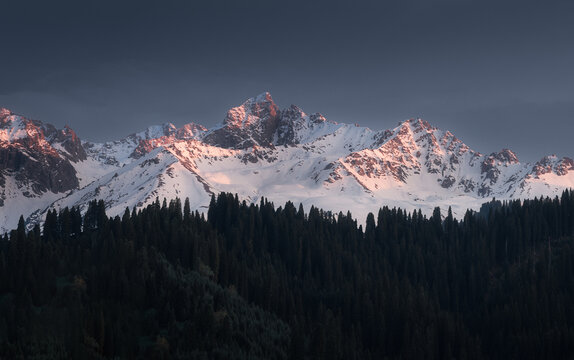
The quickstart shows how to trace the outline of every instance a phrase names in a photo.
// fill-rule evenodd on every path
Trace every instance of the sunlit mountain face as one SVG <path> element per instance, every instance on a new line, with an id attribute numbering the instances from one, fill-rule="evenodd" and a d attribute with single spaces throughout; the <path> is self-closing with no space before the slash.
<path id="1" fill-rule="evenodd" d="M 332 212 L 349 211 L 361 221 L 384 205 L 409 210 L 420 209 L 429 215 L 434 207 L 451 208 L 455 216 L 462 217 L 467 209 L 477 210 L 481 204 L 491 199 L 521 199 L 558 195 L 565 189 L 574 187 L 574 163 L 571 158 L 544 157 L 535 164 L 522 163 L 510 149 L 484 154 L 472 149 L 450 132 L 436 128 L 424 120 L 416 118 L 400 122 L 394 129 L 376 131 L 357 125 L 330 121 L 319 113 L 308 114 L 294 105 L 282 110 L 277 106 L 269 93 L 263 93 L 228 111 L 222 123 L 210 129 L 191 123 L 178 128 L 170 123 L 155 126 L 115 141 L 96 143 L 81 140 L 69 127 L 62 129 L 17 115 L 6 109 L 0 109 L 0 223 L 4 231 L 15 227 L 21 214 L 29 224 L 41 222 L 48 209 L 77 206 L 85 210 L 90 200 L 103 199 L 109 215 L 119 215 L 129 208 L 146 206 L 157 199 L 189 198 L 191 207 L 201 211 L 206 208 L 212 195 L 222 191 L 234 193 L 247 202 L 259 202 L 263 197 L 280 204 L 290 201 L 309 207 L 313 205 Z"/>

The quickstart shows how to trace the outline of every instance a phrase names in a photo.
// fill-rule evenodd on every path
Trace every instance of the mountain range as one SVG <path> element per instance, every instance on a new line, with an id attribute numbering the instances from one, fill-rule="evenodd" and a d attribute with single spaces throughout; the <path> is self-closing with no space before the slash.
<path id="1" fill-rule="evenodd" d="M 463 216 L 467 209 L 477 209 L 492 198 L 509 199 L 559 195 L 564 189 L 574 188 L 574 160 L 547 155 L 535 163 L 521 163 L 510 149 L 484 155 L 470 148 L 450 132 L 441 130 L 418 117 L 401 122 L 393 129 L 376 131 L 358 125 L 333 122 L 318 113 L 308 115 L 295 105 L 280 110 L 269 93 L 263 93 L 229 110 L 221 124 L 209 129 L 193 122 L 178 128 L 168 122 L 118 140 L 102 143 L 81 140 L 71 128 L 57 129 L 51 125 L 0 109 L 0 231 L 13 230 L 22 214 L 29 225 L 42 221 L 48 209 L 78 206 L 84 211 L 91 200 L 104 199 L 108 215 L 120 215 L 128 208 L 145 206 L 158 199 L 189 198 L 191 207 L 203 211 L 210 202 L 211 195 L 222 191 L 236 193 L 242 200 L 257 204 L 263 197 L 280 205 L 288 201 L 303 204 L 307 210 L 311 205 L 336 213 L 349 211 L 360 221 L 383 206 L 397 206 L 407 210 L 420 209 L 428 215 L 436 205 L 446 210 L 450 205 L 455 216 Z"/>

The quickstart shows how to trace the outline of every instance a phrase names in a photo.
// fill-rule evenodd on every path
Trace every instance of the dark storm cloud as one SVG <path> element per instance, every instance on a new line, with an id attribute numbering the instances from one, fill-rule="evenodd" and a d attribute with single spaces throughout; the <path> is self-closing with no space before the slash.
<path id="1" fill-rule="evenodd" d="M 226 109 L 267 89 L 282 107 L 294 103 L 309 112 L 320 111 L 335 121 L 354 122 L 377 129 L 388 128 L 407 117 L 422 116 L 438 127 L 448 129 L 479 151 L 487 152 L 510 146 L 529 161 L 550 151 L 563 155 L 574 155 L 567 135 L 574 131 L 571 117 L 574 95 L 574 51 L 570 41 L 574 30 L 574 5 L 569 1 L 481 1 L 463 0 L 349 1 L 55 1 L 9 0 L 3 3 L 0 66 L 0 106 L 62 126 L 68 122 L 84 138 L 97 140 L 112 139 L 153 124 L 169 121 L 179 125 L 192 120 L 210 126 L 223 119 Z M 556 129 L 554 137 L 545 135 L 549 125 Z"/>

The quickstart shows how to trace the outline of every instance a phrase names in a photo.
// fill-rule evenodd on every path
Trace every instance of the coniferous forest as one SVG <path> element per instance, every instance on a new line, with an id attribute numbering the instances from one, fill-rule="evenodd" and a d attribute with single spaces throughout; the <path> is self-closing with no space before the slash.
<path id="1" fill-rule="evenodd" d="M 0 239 L 0 358 L 58 359 L 63 358 L 102 359 L 114 358 L 177 359 L 363 359 L 406 358 L 445 359 L 512 358 L 529 359 L 574 357 L 574 191 L 565 191 L 560 198 L 505 202 L 493 201 L 457 220 L 437 209 L 429 219 L 417 211 L 412 213 L 384 207 L 360 225 L 349 213 L 332 214 L 312 207 L 307 212 L 291 203 L 278 207 L 264 199 L 258 205 L 246 204 L 229 193 L 213 197 L 206 216 L 190 210 L 188 201 L 158 201 L 142 210 L 126 210 L 123 216 L 107 217 L 104 201 L 92 202 L 84 216 L 75 208 L 49 212 L 44 224 L 28 231 L 22 218 L 17 229 Z"/>

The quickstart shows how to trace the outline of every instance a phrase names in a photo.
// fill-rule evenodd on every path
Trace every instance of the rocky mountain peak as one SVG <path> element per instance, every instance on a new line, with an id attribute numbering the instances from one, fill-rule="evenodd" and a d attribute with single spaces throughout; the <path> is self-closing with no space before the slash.
<path id="1" fill-rule="evenodd" d="M 53 141 L 61 144 L 61 146 L 65 149 L 67 153 L 62 154 L 69 160 L 74 162 L 83 161 L 87 159 L 87 155 L 82 144 L 80 139 L 77 135 L 73 129 L 66 125 L 64 128 L 56 132 L 55 136 L 53 137 Z"/>
<path id="2" fill-rule="evenodd" d="M 568 158 L 546 157 L 534 165 L 519 163 L 516 154 L 506 148 L 486 156 L 472 150 L 450 132 L 437 129 L 423 119 L 415 118 L 401 122 L 393 129 L 378 131 L 330 121 L 318 113 L 308 115 L 295 105 L 279 110 L 269 93 L 264 93 L 245 101 L 227 112 L 223 122 L 208 131 L 201 125 L 190 123 L 178 129 L 170 123 L 154 126 L 119 140 L 102 144 L 82 143 L 71 128 L 57 129 L 53 126 L 17 115 L 6 109 L 0 109 L 0 187 L 0 215 L 10 216 L 15 204 L 34 198 L 44 201 L 28 213 L 48 206 L 48 200 L 59 197 L 58 204 L 81 205 L 92 199 L 104 197 L 111 208 L 125 209 L 126 204 L 139 207 L 157 197 L 189 196 L 198 208 L 202 208 L 213 192 L 226 191 L 237 193 L 248 201 L 263 196 L 288 197 L 292 200 L 317 201 L 317 205 L 330 209 L 337 206 L 364 212 L 371 203 L 375 209 L 383 203 L 432 209 L 437 205 L 448 204 L 462 211 L 491 197 L 513 198 L 555 194 L 565 188 L 574 188 L 574 161 Z M 19 217 L 15 216 L 5 223 L 16 225 Z M 69 193 L 65 195 L 55 195 L 48 192 Z"/>
<path id="3" fill-rule="evenodd" d="M 508 149 L 502 149 L 501 151 L 496 153 L 492 153 L 485 158 L 484 163 L 494 166 L 495 165 L 501 165 L 505 166 L 514 164 L 518 164 L 519 162 L 518 158 L 515 153 Z"/>
<path id="4" fill-rule="evenodd" d="M 292 119 L 298 119 L 302 118 L 307 115 L 297 106 L 292 104 L 290 107 L 280 112 L 281 117 L 283 120 Z"/>
<path id="5" fill-rule="evenodd" d="M 12 115 L 12 112 L 8 109 L 1 107 L 0 108 L 0 119 L 4 118 L 10 115 Z"/>
<path id="6" fill-rule="evenodd" d="M 410 125 L 414 132 L 433 130 L 436 130 L 436 128 L 432 127 L 427 121 L 422 119 L 423 118 L 412 118 L 407 120 L 402 124 L 409 125 Z"/>
<path id="7" fill-rule="evenodd" d="M 574 170 L 574 162 L 571 158 L 565 157 L 560 159 L 555 155 L 551 155 L 544 157 L 534 165 L 532 171 L 533 175 L 537 178 L 542 175 L 549 173 L 555 173 L 560 176 L 566 175 L 570 171 Z"/>
<path id="8" fill-rule="evenodd" d="M 177 130 L 175 135 L 177 139 L 183 140 L 187 140 L 196 138 L 199 134 L 207 131 L 207 129 L 203 126 L 198 124 L 192 123 L 188 123 L 183 126 Z"/>
<path id="9" fill-rule="evenodd" d="M 504 149 L 497 153 L 492 153 L 484 158 L 481 164 L 481 173 L 488 184 L 483 184 L 482 188 L 478 191 L 481 196 L 488 196 L 491 192 L 491 186 L 497 182 L 501 173 L 501 166 L 507 167 L 506 166 L 520 163 L 516 155 L 510 149 Z"/>
<path id="10" fill-rule="evenodd" d="M 172 123 L 166 123 L 158 127 L 151 127 L 141 133 L 146 136 L 136 136 L 133 140 L 138 141 L 138 144 L 129 156 L 136 159 L 137 159 L 149 153 L 153 150 L 161 146 L 166 146 L 172 144 L 176 141 L 183 140 L 183 141 L 192 140 L 196 140 L 201 137 L 200 134 L 205 132 L 208 130 L 201 125 L 193 123 L 189 123 L 178 129 Z"/>
<path id="11" fill-rule="evenodd" d="M 297 130 L 305 126 L 306 119 L 306 115 L 301 109 L 294 105 L 292 105 L 288 108 L 280 111 L 279 116 L 279 121 L 276 133 L 276 140 L 275 138 L 276 145 L 292 145 L 297 143 L 296 134 Z"/>
<path id="12" fill-rule="evenodd" d="M 403 143 L 409 143 L 413 144 L 416 143 L 420 146 L 432 145 L 434 147 L 438 146 L 437 136 L 440 134 L 436 134 L 437 129 L 433 127 L 426 121 L 420 118 L 411 118 L 400 123 L 394 130 L 396 136 L 400 138 Z"/>
<path id="13" fill-rule="evenodd" d="M 261 93 L 254 97 L 248 99 L 246 102 L 255 103 L 272 103 L 274 104 L 271 94 L 269 92 L 265 91 L 266 92 Z"/>
<path id="14" fill-rule="evenodd" d="M 9 128 L 14 127 L 14 121 L 19 118 L 19 117 L 13 114 L 10 110 L 2 108 L 1 110 L 0 108 L 0 128 L 6 129 Z M 24 125 L 19 123 L 17 125 Z"/>
<path id="15" fill-rule="evenodd" d="M 171 136 L 176 133 L 177 129 L 172 123 L 165 123 L 161 125 L 150 126 L 143 132 L 138 134 L 141 138 L 146 139 L 152 139 L 159 138 L 165 136 Z"/>
<path id="16" fill-rule="evenodd" d="M 18 188 L 29 189 L 22 192 L 25 197 L 36 197 L 48 191 L 56 193 L 76 188 L 79 184 L 74 167 L 69 163 L 87 159 L 86 155 L 79 139 L 70 127 L 58 131 L 54 126 L 12 114 L 10 111 L 3 111 L 1 117 L 0 144 L 0 183 L 7 176 L 12 176 Z M 0 202 L 6 201 L 4 192 L 0 196 Z"/>
<path id="17" fill-rule="evenodd" d="M 493 153 L 494 158 L 504 164 L 515 164 L 519 163 L 518 157 L 515 153 L 508 149 L 502 149 L 501 151 L 495 154 Z"/>
<path id="18" fill-rule="evenodd" d="M 558 175 L 565 175 L 569 173 L 569 171 L 570 171 L 574 170 L 574 162 L 573 158 L 565 157 L 561 159 L 561 160 L 557 165 L 555 169 L 555 170 Z"/>
<path id="19" fill-rule="evenodd" d="M 322 114 L 318 113 L 313 113 L 315 114 L 311 114 L 310 117 L 311 122 L 317 124 L 326 122 L 327 120 Z"/>
<path id="20" fill-rule="evenodd" d="M 253 98 L 249 99 L 242 104 L 229 110 L 221 127 L 207 134 L 204 139 L 205 142 L 211 145 L 227 148 L 242 149 L 250 148 L 256 145 L 266 147 L 272 145 L 274 135 L 279 125 L 279 110 L 268 91 Z"/>
<path id="21" fill-rule="evenodd" d="M 60 130 L 60 133 L 67 138 L 69 138 L 73 140 L 73 141 L 77 141 L 78 137 L 74 130 L 68 125 L 65 125 L 63 129 Z"/>
<path id="22" fill-rule="evenodd" d="M 241 105 L 233 108 L 228 111 L 224 122 L 225 126 L 241 128 L 255 125 L 259 122 L 275 121 L 279 110 L 268 91 L 255 97 L 248 99 Z"/>
<path id="23" fill-rule="evenodd" d="M 418 150 L 427 149 L 431 153 L 436 151 L 440 151 L 439 145 L 434 130 L 427 122 L 420 119 L 410 119 L 401 123 L 393 130 L 393 134 L 388 142 L 400 147 L 401 151 L 414 154 L 421 152 Z"/>

